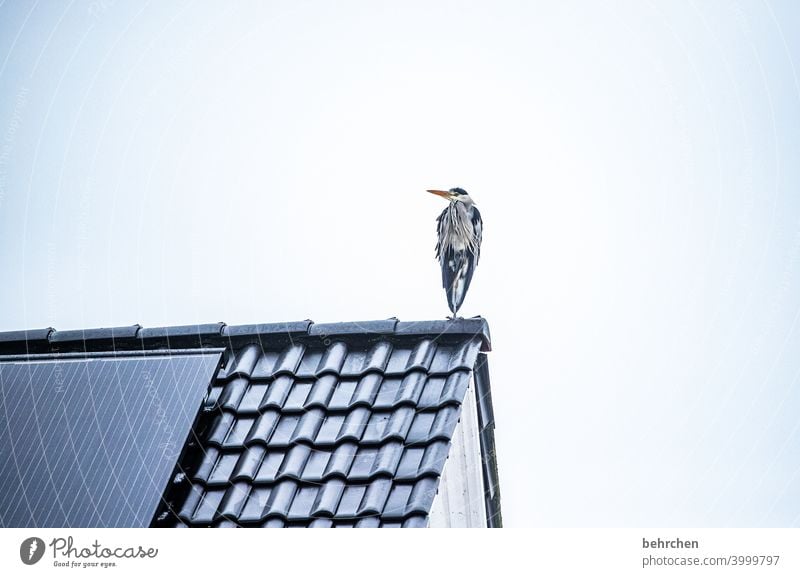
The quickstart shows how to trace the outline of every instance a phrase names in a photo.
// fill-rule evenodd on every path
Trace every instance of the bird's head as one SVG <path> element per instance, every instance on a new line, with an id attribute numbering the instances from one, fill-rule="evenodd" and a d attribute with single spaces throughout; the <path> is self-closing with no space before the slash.
<path id="1" fill-rule="evenodd" d="M 473 205 L 473 201 L 469 195 L 464 189 L 456 187 L 457 188 L 452 188 L 447 191 L 441 190 L 428 190 L 426 191 L 446 199 L 452 203 L 456 203 L 460 202 L 465 204 L 468 208 Z"/>

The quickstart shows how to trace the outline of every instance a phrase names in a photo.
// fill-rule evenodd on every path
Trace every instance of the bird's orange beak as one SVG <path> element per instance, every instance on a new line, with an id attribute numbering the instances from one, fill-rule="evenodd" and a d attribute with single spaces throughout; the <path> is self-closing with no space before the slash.
<path id="1" fill-rule="evenodd" d="M 426 191 L 430 193 L 444 198 L 448 200 L 452 200 L 452 196 L 449 191 L 437 190 L 430 190 L 430 189 Z"/>

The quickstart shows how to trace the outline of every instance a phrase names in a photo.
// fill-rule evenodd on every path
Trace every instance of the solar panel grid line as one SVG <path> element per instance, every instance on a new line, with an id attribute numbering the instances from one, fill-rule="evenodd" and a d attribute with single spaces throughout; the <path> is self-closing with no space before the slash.
<path id="1" fill-rule="evenodd" d="M 20 482 L 15 486 L 24 493 L 24 501 L 27 506 L 28 514 L 32 519 L 35 514 L 35 508 L 28 497 L 27 493 L 28 481 L 24 472 L 18 470 L 18 478 Z M 37 365 L 27 365 L 25 372 L 29 386 L 34 379 L 38 379 L 36 372 L 41 368 Z M 24 401 L 23 395 L 17 397 L 17 404 L 13 408 L 12 414 L 14 418 L 18 418 L 21 407 Z M 23 388 L 22 394 L 28 394 L 33 395 L 34 391 L 30 386 Z M 34 409 L 32 417 L 38 428 L 40 420 Z M 36 455 L 45 460 L 45 466 L 48 462 L 44 458 L 44 451 Z M 20 504 L 17 500 L 17 510 L 13 511 L 16 513 Z M 8 437 L 13 439 L 13 431 Z M 12 448 L 16 451 L 16 446 L 12 444 Z M 10 418 L 8 422 L 12 422 Z"/>
<path id="2" fill-rule="evenodd" d="M 98 434 L 92 437 L 98 441 L 98 449 L 92 453 L 88 464 L 81 463 L 80 469 L 94 469 L 99 459 L 107 463 L 109 474 L 105 476 L 105 482 L 99 491 L 100 495 L 108 495 L 108 483 L 116 484 L 116 471 L 112 464 L 112 456 L 108 450 L 107 439 L 98 420 L 98 415 L 105 415 L 109 409 L 105 401 L 113 395 L 113 383 L 121 383 L 118 373 L 116 380 L 109 378 L 106 361 L 101 361 L 87 367 L 90 407 L 90 414 Z M 109 500 L 101 498 L 100 503 L 93 502 L 93 508 L 97 515 L 97 521 L 107 517 L 103 516 Z M 123 374 L 132 368 L 131 363 L 123 362 L 113 364 L 115 374 L 122 366 Z M 120 408 L 125 406 L 123 402 L 111 408 L 110 419 L 119 422 L 116 416 Z M 121 504 L 130 510 L 130 505 L 125 498 Z M 124 451 L 129 450 L 130 445 L 126 445 Z M 91 374 L 94 367 L 96 374 Z"/>
<path id="3" fill-rule="evenodd" d="M 39 365 L 27 365 L 28 383 L 30 385 L 34 382 L 38 382 L 45 368 Z M 33 419 L 37 426 L 39 434 L 41 435 L 41 428 L 40 424 L 41 420 L 38 415 L 36 408 L 39 404 L 34 401 L 33 414 Z M 47 451 L 43 450 L 40 454 L 42 460 L 44 460 L 45 466 L 50 470 L 49 464 L 47 456 Z M 26 489 L 28 480 L 23 477 L 19 488 L 27 493 Z M 21 395 L 18 399 L 19 403 L 15 408 L 14 414 L 21 408 L 20 406 L 24 401 Z M 29 515 L 33 518 L 36 513 L 36 508 L 33 506 L 29 508 Z M 27 392 L 34 396 L 35 388 L 30 386 Z M 62 512 L 65 504 L 64 500 L 60 500 Z M 32 470 L 30 475 L 35 481 L 35 476 Z M 44 430 L 47 434 L 49 426 Z M 30 502 L 30 499 L 26 499 L 26 502 Z M 39 440 L 44 437 L 39 436 Z M 28 450 L 28 455 L 32 452 Z M 49 477 L 52 479 L 52 475 Z"/>
<path id="4" fill-rule="evenodd" d="M 117 454 L 117 459 L 123 462 L 131 460 L 130 454 L 133 449 L 137 449 L 141 461 L 142 459 L 141 453 L 138 449 L 138 443 L 125 443 L 125 453 Z M 122 421 L 127 427 L 128 432 L 132 425 L 130 415 L 127 411 L 127 403 L 118 403 L 114 410 L 114 416 L 120 410 L 125 413 L 126 418 Z M 111 475 L 107 477 L 106 488 L 109 484 L 118 485 L 125 482 L 117 476 L 117 468 L 110 463 Z M 135 507 L 129 502 L 127 496 L 128 492 L 120 489 L 119 493 L 123 495 L 124 503 L 127 508 L 131 511 L 135 511 Z M 131 481 L 132 485 L 138 483 L 138 477 L 144 469 L 140 467 L 136 469 L 136 476 Z M 117 510 L 117 516 L 112 525 L 117 525 L 123 514 L 122 507 Z M 121 380 L 117 374 L 116 384 L 120 385 L 124 382 L 129 382 L 123 377 Z M 132 436 L 133 439 L 141 439 L 141 431 L 136 431 Z M 132 363 L 123 363 L 123 369 L 133 369 Z M 115 372 L 119 370 L 120 363 L 114 363 L 112 366 Z M 139 428 L 143 426 L 144 420 L 139 420 Z M 142 523 L 142 519 L 137 516 L 137 524 Z M 102 494 L 109 494 L 109 491 L 101 491 Z M 94 465 L 94 458 L 91 464 Z M 160 375 L 160 370 L 156 372 Z M 118 423 L 120 419 L 115 419 Z M 121 455 L 125 455 L 124 460 Z"/>
<path id="5" fill-rule="evenodd" d="M 76 502 L 82 502 L 78 499 L 86 499 L 84 493 L 88 492 L 86 473 L 87 466 L 80 461 L 78 448 L 75 443 L 75 439 L 98 439 L 97 431 L 93 426 L 96 422 L 97 411 L 95 404 L 92 369 L 92 365 L 86 364 L 84 379 L 88 389 L 82 396 L 91 402 L 92 411 L 88 414 L 83 414 L 81 418 L 76 421 L 76 427 L 68 429 L 72 451 L 74 466 L 70 468 L 70 472 L 76 474 L 80 477 L 80 491 L 74 491 L 67 515 L 67 519 L 71 518 L 76 507 Z M 91 518 L 94 522 L 103 516 L 98 508 L 100 504 L 93 499 L 88 499 L 93 513 Z M 89 465 L 89 470 L 96 459 L 100 452 L 96 451 Z M 83 403 L 84 410 L 90 405 Z M 74 394 L 78 393 L 78 387 L 75 387 Z M 100 443 L 104 450 L 102 437 Z"/>
<path id="6" fill-rule="evenodd" d="M 7 389 L 8 374 L 1 374 L 2 380 L 0 381 L 2 394 L 0 401 L 2 404 L 5 428 L 5 437 L 10 439 L 13 429 L 9 411 L 13 416 L 14 412 L 9 405 L 9 396 L 10 390 Z M 9 451 L 3 451 L 3 470 L 9 470 L 10 464 L 14 464 L 14 471 L 17 477 L 21 477 L 16 452 L 16 448 L 12 446 Z M 17 497 L 18 492 L 22 492 L 22 500 L 25 506 L 30 508 L 27 496 L 24 491 L 24 487 L 19 484 L 11 483 L 14 490 L 12 496 L 18 507 L 20 503 Z M 3 479 L 2 488 L 3 494 L 7 494 L 7 483 L 10 479 Z M 13 463 L 6 463 L 10 459 Z"/>
<path id="7" fill-rule="evenodd" d="M 7 375 L 0 371 L 0 404 L 2 404 L 5 430 L 4 438 L 10 438 L 12 434 L 11 421 L 9 417 L 9 410 L 7 396 Z M 8 451 L 4 449 L 0 456 L 3 462 L 2 472 L 9 470 L 9 464 L 6 462 L 10 459 L 13 463 L 15 473 L 18 479 L 20 475 L 15 448 L 12 444 Z M 24 487 L 19 483 L 11 483 L 14 491 L 11 496 L 18 507 L 20 502 L 16 499 L 18 491 L 22 491 L 22 499 L 30 510 L 30 505 L 27 501 L 27 496 L 24 491 Z M 0 483 L 0 490 L 4 495 L 8 495 L 9 488 L 7 485 L 8 479 L 2 479 L 2 483 Z M 6 519 L 8 512 L 2 514 L 3 522 L 3 526 L 6 526 Z"/>
<path id="8" fill-rule="evenodd" d="M 44 445 L 44 440 L 51 434 L 50 427 L 58 428 L 58 424 L 59 420 L 63 421 L 62 429 L 68 429 L 70 421 L 62 404 L 62 409 L 61 420 L 51 419 L 46 428 L 43 435 L 41 428 L 37 431 L 39 440 L 41 445 L 41 454 L 47 468 L 49 475 L 49 482 L 51 486 L 55 488 L 58 475 L 54 477 L 53 472 L 54 468 L 49 465 L 47 448 Z M 67 371 L 67 379 L 64 385 L 65 391 L 60 391 L 66 395 L 75 394 L 76 388 L 72 382 L 80 377 L 78 371 Z M 60 487 L 53 492 L 56 499 L 60 504 L 60 510 L 63 518 L 68 519 L 65 499 L 61 498 L 62 492 Z M 58 451 L 56 459 L 55 470 L 57 473 L 60 460 L 69 458 L 69 454 L 65 451 Z M 34 413 L 37 424 L 39 423 L 39 419 L 36 413 L 36 409 L 41 401 L 37 401 L 34 405 Z M 60 477 L 63 484 L 69 483 L 69 478 L 65 475 Z M 45 365 L 32 365 L 38 368 L 40 372 L 44 372 Z M 48 390 L 44 386 L 43 390 Z M 58 375 L 64 377 L 61 373 Z"/>
<path id="9" fill-rule="evenodd" d="M 156 392 L 162 390 L 161 387 L 170 382 L 177 380 L 176 368 L 179 368 L 178 374 L 184 374 L 185 368 L 185 359 L 179 359 L 177 360 L 171 360 L 167 367 L 166 371 L 159 366 L 155 372 L 157 376 L 157 382 L 147 381 L 145 387 Z M 149 485 L 153 486 L 154 490 L 161 491 L 163 487 L 155 487 L 157 483 L 147 467 L 136 467 L 134 480 L 138 482 L 140 476 L 145 475 Z M 145 425 L 143 420 L 140 420 L 138 424 L 132 424 L 129 415 L 126 421 L 128 425 L 137 427 L 132 436 L 135 440 L 142 438 L 141 434 L 141 430 Z M 152 445 L 157 443 L 157 437 L 151 436 L 148 442 L 151 446 L 145 447 L 146 453 L 151 453 L 154 449 Z M 132 443 L 131 448 L 135 448 L 140 462 L 146 461 L 137 443 Z M 137 521 L 143 525 L 149 522 L 149 518 L 146 519 L 142 518 Z M 171 372 L 171 378 L 167 380 L 167 374 Z M 158 444 L 155 449 L 161 448 Z M 192 380 L 196 377 L 192 374 Z M 157 409 L 158 413 L 162 409 Z"/>
<path id="10" fill-rule="evenodd" d="M 75 444 L 75 439 L 88 438 L 95 439 L 96 435 L 90 433 L 94 421 L 86 415 L 79 419 L 75 420 L 70 419 L 67 409 L 78 395 L 87 398 L 80 389 L 80 380 L 70 390 L 69 397 L 62 405 L 71 451 L 63 454 L 71 456 L 73 466 L 68 467 L 67 472 L 63 477 L 69 481 L 76 482 L 75 474 L 79 477 L 79 490 L 72 489 L 72 497 L 65 515 L 68 524 L 68 519 L 72 518 L 76 507 L 76 502 L 80 499 L 86 499 L 86 493 L 90 493 L 85 474 L 86 467 L 79 461 L 79 447 Z M 88 387 L 88 397 L 94 405 L 94 391 L 92 387 L 92 380 L 91 365 L 71 365 L 70 367 L 76 370 L 76 376 L 82 376 Z M 92 513 L 91 520 L 98 520 L 101 516 L 97 502 L 92 499 L 88 499 Z M 75 427 L 71 427 L 71 421 L 75 422 Z M 96 410 L 92 413 L 96 418 Z M 79 375 L 82 370 L 85 374 Z"/>

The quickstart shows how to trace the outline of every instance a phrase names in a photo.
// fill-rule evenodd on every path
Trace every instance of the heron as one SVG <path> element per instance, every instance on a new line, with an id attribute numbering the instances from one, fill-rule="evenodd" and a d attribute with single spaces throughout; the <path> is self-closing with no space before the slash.
<path id="1" fill-rule="evenodd" d="M 450 202 L 437 219 L 437 233 L 436 256 L 439 260 L 442 272 L 442 284 L 446 292 L 448 304 L 454 319 L 463 302 L 471 282 L 474 270 L 479 260 L 482 237 L 482 219 L 480 213 L 470 196 L 464 189 L 456 187 L 448 190 L 427 190 L 427 192 L 437 195 Z"/>

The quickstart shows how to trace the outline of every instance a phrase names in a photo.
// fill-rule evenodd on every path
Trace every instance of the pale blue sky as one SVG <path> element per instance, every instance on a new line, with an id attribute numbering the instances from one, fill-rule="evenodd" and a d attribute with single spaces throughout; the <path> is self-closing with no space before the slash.
<path id="1" fill-rule="evenodd" d="M 232 324 L 292 320 L 436 319 L 448 314 L 433 255 L 435 218 L 443 204 L 424 189 L 462 186 L 472 194 L 485 219 L 483 257 L 461 314 L 488 318 L 495 346 L 491 358 L 504 514 L 507 525 L 568 526 L 800 526 L 800 81 L 800 9 L 796 2 L 738 1 L 698 2 L 130 2 L 99 0 L 92 2 L 2 2 L 0 11 L 0 330 L 53 326 L 61 329 L 141 323 L 146 326 L 224 321 Z"/>

